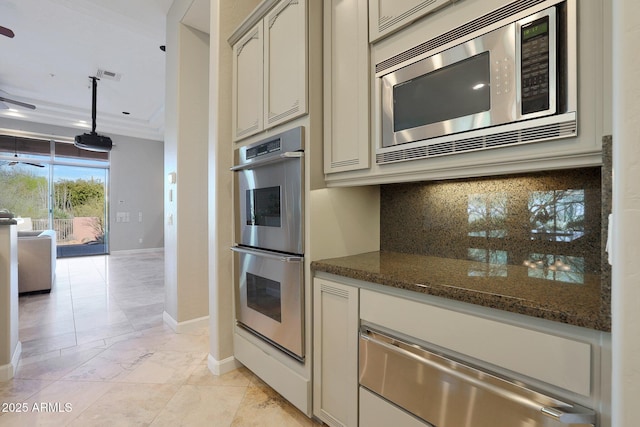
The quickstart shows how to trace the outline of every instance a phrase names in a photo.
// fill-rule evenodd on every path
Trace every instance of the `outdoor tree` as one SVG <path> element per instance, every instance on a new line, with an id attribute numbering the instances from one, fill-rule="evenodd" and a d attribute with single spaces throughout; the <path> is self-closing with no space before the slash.
<path id="1" fill-rule="evenodd" d="M 0 209 L 6 209 L 24 218 L 29 217 L 35 220 L 46 220 L 48 216 L 48 200 L 49 194 L 48 177 L 38 175 L 33 169 L 17 166 L 0 167 Z M 98 238 L 102 238 L 104 234 L 104 183 L 94 179 L 78 179 L 74 180 L 60 180 L 55 182 L 53 186 L 52 209 L 56 219 L 71 219 L 75 217 L 86 217 Z"/>

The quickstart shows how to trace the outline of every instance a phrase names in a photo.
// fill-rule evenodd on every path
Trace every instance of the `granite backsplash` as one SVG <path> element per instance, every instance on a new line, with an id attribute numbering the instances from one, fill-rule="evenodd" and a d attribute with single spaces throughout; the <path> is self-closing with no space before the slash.
<path id="1" fill-rule="evenodd" d="M 381 250 L 477 261 L 495 265 L 519 265 L 530 262 L 552 272 L 555 264 L 557 273 L 563 272 L 567 275 L 583 273 L 599 274 L 601 270 L 601 168 L 587 168 L 516 175 L 437 182 L 386 185 L 381 187 Z"/>
<path id="2" fill-rule="evenodd" d="M 380 251 L 313 261 L 310 266 L 314 274 L 328 274 L 389 287 L 607 332 L 611 331 L 611 270 L 605 249 L 609 214 L 612 208 L 612 137 L 603 137 L 602 166 L 454 180 L 380 185 Z"/>

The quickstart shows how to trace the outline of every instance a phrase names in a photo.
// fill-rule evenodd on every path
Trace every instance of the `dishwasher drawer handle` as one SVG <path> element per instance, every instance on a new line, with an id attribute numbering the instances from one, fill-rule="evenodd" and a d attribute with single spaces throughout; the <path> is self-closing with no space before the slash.
<path id="1" fill-rule="evenodd" d="M 577 413 L 565 412 L 562 408 L 552 407 L 542 407 L 541 411 L 543 414 L 552 418 L 563 424 L 586 424 L 584 423 L 593 424 L 595 421 L 595 414 Z"/>

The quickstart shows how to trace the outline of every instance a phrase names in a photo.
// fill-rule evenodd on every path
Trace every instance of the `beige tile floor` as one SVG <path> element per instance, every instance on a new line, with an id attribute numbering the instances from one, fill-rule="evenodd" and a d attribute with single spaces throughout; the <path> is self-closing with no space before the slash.
<path id="1" fill-rule="evenodd" d="M 56 284 L 50 294 L 21 297 L 19 324 L 23 351 L 14 380 L 0 383 L 0 426 L 275 426 L 319 426 L 290 404 L 244 367 L 217 378 L 207 369 L 208 330 L 202 329 L 186 334 L 176 334 L 162 322 L 163 304 L 163 252 L 151 252 L 141 254 L 58 259 Z"/>

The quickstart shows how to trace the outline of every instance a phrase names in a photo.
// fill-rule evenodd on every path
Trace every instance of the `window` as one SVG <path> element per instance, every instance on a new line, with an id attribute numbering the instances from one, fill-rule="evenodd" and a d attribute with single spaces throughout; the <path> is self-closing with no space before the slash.
<path id="1" fill-rule="evenodd" d="M 57 232 L 58 256 L 72 256 L 107 253 L 107 210 L 106 200 L 109 163 L 109 154 L 78 149 L 71 143 L 5 135 L 0 135 L 0 209 L 7 209 L 16 215 L 18 222 L 18 230 L 38 230 L 53 229 Z"/>

